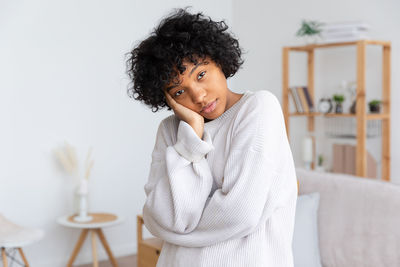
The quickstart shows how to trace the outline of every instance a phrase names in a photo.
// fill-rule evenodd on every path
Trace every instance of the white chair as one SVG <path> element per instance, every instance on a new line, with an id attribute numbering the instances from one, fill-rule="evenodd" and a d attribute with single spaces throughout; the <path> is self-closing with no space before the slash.
<path id="1" fill-rule="evenodd" d="M 0 239 L 1 257 L 3 261 L 3 267 L 8 267 L 7 257 L 12 261 L 17 263 L 23 266 L 21 262 L 17 261 L 14 256 L 17 249 L 26 267 L 30 266 L 22 250 L 22 247 L 33 243 L 40 240 L 44 234 L 42 230 L 28 228 L 17 225 L 10 221 L 1 214 L 0 215 Z"/>

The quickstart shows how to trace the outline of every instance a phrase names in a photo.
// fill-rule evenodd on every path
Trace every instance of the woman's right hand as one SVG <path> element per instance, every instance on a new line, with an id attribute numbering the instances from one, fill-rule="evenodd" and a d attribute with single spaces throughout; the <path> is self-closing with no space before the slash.
<path id="1" fill-rule="evenodd" d="M 168 105 L 172 108 L 176 116 L 190 125 L 194 130 L 199 137 L 201 139 L 202 139 L 204 130 L 204 117 L 198 113 L 180 104 L 173 99 L 170 94 L 168 94 L 165 90 L 164 92 Z"/>

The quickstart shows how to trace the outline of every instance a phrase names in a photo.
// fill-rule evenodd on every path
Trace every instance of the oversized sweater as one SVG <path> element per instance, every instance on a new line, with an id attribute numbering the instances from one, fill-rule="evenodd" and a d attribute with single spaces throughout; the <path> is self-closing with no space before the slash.
<path id="1" fill-rule="evenodd" d="M 297 193 L 297 184 L 293 159 L 286 133 L 283 115 L 279 101 L 270 91 L 261 91 L 246 91 L 242 97 L 219 117 L 211 121 L 205 123 L 202 140 L 195 132 L 191 126 L 174 115 L 165 118 L 159 126 L 152 156 L 152 161 L 148 180 L 144 187 L 147 198 L 143 210 L 143 217 L 146 228 L 155 236 L 165 240 L 156 267 L 293 267 L 292 241 Z"/>

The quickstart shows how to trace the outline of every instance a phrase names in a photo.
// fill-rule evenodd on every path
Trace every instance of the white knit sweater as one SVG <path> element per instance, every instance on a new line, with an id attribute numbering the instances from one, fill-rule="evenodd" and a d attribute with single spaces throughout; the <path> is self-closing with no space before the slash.
<path id="1" fill-rule="evenodd" d="M 219 117 L 205 124 L 203 138 L 200 139 L 190 125 L 172 115 L 162 121 L 158 129 L 148 181 L 144 187 L 147 197 L 143 210 L 143 217 L 146 228 L 154 235 L 165 241 L 156 267 L 293 267 L 292 240 L 297 192 L 297 185 L 294 164 L 286 133 L 283 114 L 278 100 L 271 92 L 262 90 L 256 92 L 246 91 L 242 97 Z"/>

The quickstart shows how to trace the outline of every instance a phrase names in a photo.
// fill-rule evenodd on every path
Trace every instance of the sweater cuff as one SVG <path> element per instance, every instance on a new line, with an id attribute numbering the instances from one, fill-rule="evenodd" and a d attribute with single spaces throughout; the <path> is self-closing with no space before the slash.
<path id="1" fill-rule="evenodd" d="M 214 149 L 211 138 L 208 132 L 204 130 L 203 136 L 203 140 L 199 138 L 199 137 L 195 132 L 193 128 L 187 123 L 182 120 L 179 123 L 177 137 L 177 142 L 174 146 L 175 150 L 182 156 L 191 162 L 197 162 L 201 160 L 207 153 Z"/>

